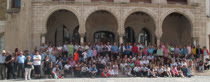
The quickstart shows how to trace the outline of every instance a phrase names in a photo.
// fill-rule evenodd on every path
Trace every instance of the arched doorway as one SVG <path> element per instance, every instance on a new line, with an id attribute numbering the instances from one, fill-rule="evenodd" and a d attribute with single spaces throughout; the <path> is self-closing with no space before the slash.
<path id="1" fill-rule="evenodd" d="M 79 32 L 79 26 L 77 26 L 74 30 L 73 32 L 72 41 L 75 45 L 77 43 L 80 44 L 80 36 L 78 30 Z"/>
<path id="2" fill-rule="evenodd" d="M 147 47 L 147 44 L 151 42 L 151 39 L 150 36 L 151 38 L 150 34 L 147 29 L 143 28 L 139 34 L 138 41 L 140 43 L 142 43 L 146 45 Z"/>
<path id="3" fill-rule="evenodd" d="M 117 33 L 118 27 L 118 23 L 116 18 L 113 14 L 108 11 L 102 10 L 98 10 L 100 11 L 96 11 L 89 15 L 86 21 L 85 28 L 86 26 L 86 34 L 87 42 L 95 42 L 95 41 L 99 40 L 104 42 L 109 41 L 118 41 L 119 37 L 118 39 L 118 31 Z M 110 37 L 112 37 L 112 39 L 107 39 Z M 105 36 L 105 38 L 103 37 L 101 36 Z M 96 39 L 97 37 L 97 40 Z"/>
<path id="4" fill-rule="evenodd" d="M 146 46 L 150 41 L 151 44 L 155 44 L 155 34 L 156 26 L 154 21 L 151 15 L 148 14 L 144 12 L 138 11 L 139 12 L 134 12 L 128 16 L 125 22 L 125 27 L 132 27 L 132 28 L 134 32 L 135 42 L 145 43 Z M 149 33 L 148 31 L 149 29 Z"/>
<path id="5" fill-rule="evenodd" d="M 47 23 L 47 33 L 45 37 L 47 39 L 44 41 L 49 42 L 55 43 L 53 44 L 56 45 L 59 43 L 57 42 L 61 42 L 62 45 L 65 41 L 70 42 L 74 41 L 73 40 L 73 35 L 76 35 L 72 33 L 78 33 L 73 30 L 78 31 L 78 29 L 75 30 L 75 28 L 79 28 L 79 24 L 78 19 L 75 14 L 68 10 L 63 9 L 59 10 L 58 10 L 52 13 L 49 17 Z M 75 38 L 74 39 L 75 41 Z"/>
<path id="6" fill-rule="evenodd" d="M 57 46 L 59 42 L 64 43 L 65 42 L 69 42 L 69 30 L 65 27 L 67 26 L 63 25 L 62 26 L 57 28 L 56 30 L 55 37 L 55 43 Z"/>
<path id="7" fill-rule="evenodd" d="M 161 42 L 166 43 L 177 45 L 187 45 L 192 42 L 192 31 L 191 24 L 187 17 L 186 17 L 183 15 L 179 13 L 172 13 L 168 15 L 164 20 L 162 24 L 162 28 L 163 32 L 161 39 Z"/>
<path id="8" fill-rule="evenodd" d="M 107 31 L 97 31 L 99 32 L 95 32 L 94 35 L 94 42 L 99 42 L 97 41 L 104 43 L 102 44 L 106 44 L 107 42 L 111 42 L 109 43 L 113 44 L 115 40 L 114 41 L 115 37 L 114 33 Z"/>
<path id="9" fill-rule="evenodd" d="M 134 43 L 135 41 L 135 34 L 134 30 L 130 27 L 128 27 L 125 29 L 125 33 L 123 39 L 124 39 L 124 43 Z"/>

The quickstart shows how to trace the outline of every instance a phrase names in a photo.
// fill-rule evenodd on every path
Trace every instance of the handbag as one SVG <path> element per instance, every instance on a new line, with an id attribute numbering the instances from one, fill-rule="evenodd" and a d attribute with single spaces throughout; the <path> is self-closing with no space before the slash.
<path id="1" fill-rule="evenodd" d="M 35 69 L 34 68 L 34 66 L 32 64 L 31 70 Z"/>

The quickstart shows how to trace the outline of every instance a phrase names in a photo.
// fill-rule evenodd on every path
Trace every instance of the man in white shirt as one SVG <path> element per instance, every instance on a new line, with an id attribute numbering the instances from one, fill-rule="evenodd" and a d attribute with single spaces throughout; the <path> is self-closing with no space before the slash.
<path id="1" fill-rule="evenodd" d="M 6 53 L 5 55 L 6 51 L 4 50 L 2 50 L 2 54 L 0 54 L 0 79 L 4 80 L 5 78 L 6 80 L 6 64 L 5 66 Z"/>
<path id="2" fill-rule="evenodd" d="M 89 68 L 85 66 L 87 65 L 85 63 L 81 70 L 81 74 L 83 77 L 87 77 Z"/>
<path id="3" fill-rule="evenodd" d="M 141 73 L 139 72 L 141 72 L 141 68 L 140 65 L 136 65 L 133 70 L 135 72 L 135 76 L 139 77 Z"/>
<path id="4" fill-rule="evenodd" d="M 39 52 L 36 52 L 36 55 L 33 56 L 33 61 L 35 74 L 36 79 L 40 78 L 38 79 L 40 79 L 41 67 L 41 55 L 40 57 Z"/>
<path id="5" fill-rule="evenodd" d="M 65 64 L 64 69 L 64 77 L 66 73 L 70 73 L 71 71 L 71 67 L 70 63 L 66 63 L 68 64 Z"/>
<path id="6" fill-rule="evenodd" d="M 141 68 L 141 76 L 145 77 L 148 76 L 148 67 L 147 69 L 146 64 L 144 64 Z"/>

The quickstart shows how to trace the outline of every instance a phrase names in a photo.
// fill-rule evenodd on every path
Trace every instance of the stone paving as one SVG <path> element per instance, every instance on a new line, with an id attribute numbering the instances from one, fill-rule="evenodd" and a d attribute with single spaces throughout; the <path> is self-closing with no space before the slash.
<path id="1" fill-rule="evenodd" d="M 29 81 L 21 80 L 22 79 L 14 80 L 0 80 L 0 82 L 209 82 L 210 80 L 210 76 L 194 76 L 190 78 L 166 78 L 168 77 L 164 78 L 147 78 L 131 77 L 122 78 L 124 77 L 107 78 L 72 78 L 56 79 L 58 80 L 52 79 L 45 79 L 37 80 L 33 79 Z"/>

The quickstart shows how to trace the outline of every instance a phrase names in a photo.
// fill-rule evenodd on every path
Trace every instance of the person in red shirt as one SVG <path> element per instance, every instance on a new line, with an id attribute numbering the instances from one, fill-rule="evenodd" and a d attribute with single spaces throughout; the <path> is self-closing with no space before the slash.
<path id="1" fill-rule="evenodd" d="M 133 48 L 132 46 L 132 51 L 133 57 L 138 54 L 138 46 L 137 48 L 136 44 L 135 42 Z"/>
<path id="2" fill-rule="evenodd" d="M 74 54 L 74 59 L 77 63 L 78 61 L 78 56 L 77 49 Z"/>

